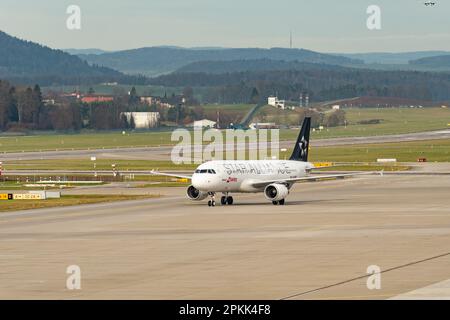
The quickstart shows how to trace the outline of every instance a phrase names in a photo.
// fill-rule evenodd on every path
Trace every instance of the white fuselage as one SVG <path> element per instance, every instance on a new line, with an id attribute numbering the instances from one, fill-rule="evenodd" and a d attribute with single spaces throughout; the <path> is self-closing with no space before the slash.
<path id="1" fill-rule="evenodd" d="M 292 179 L 304 177 L 310 169 L 314 167 L 311 163 L 307 162 L 284 160 L 250 160 L 242 161 L 234 160 L 232 161 L 210 161 L 200 165 L 195 171 L 192 177 L 192 185 L 197 189 L 204 192 L 262 192 L 265 187 L 255 187 L 254 184 L 265 181 L 275 180 Z"/>

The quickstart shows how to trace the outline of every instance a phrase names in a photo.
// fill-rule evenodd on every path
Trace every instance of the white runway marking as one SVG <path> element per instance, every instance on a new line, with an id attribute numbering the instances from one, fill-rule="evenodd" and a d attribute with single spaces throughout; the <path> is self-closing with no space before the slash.
<path id="1" fill-rule="evenodd" d="M 428 286 L 415 290 L 398 295 L 394 297 L 390 298 L 390 300 L 450 300 L 450 279 Z"/>

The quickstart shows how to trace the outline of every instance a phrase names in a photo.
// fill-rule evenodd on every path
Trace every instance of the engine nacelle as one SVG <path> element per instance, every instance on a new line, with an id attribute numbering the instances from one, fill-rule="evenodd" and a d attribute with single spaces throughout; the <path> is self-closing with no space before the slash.
<path id="1" fill-rule="evenodd" d="M 200 201 L 205 199 L 208 195 L 208 193 L 203 192 L 195 188 L 194 186 L 190 185 L 187 189 L 186 193 L 188 198 L 193 201 Z"/>
<path id="2" fill-rule="evenodd" d="M 288 189 L 285 185 L 281 184 L 271 184 L 267 186 L 266 186 L 264 190 L 264 194 L 267 199 L 271 201 L 279 201 L 285 199 L 289 193 Z"/>

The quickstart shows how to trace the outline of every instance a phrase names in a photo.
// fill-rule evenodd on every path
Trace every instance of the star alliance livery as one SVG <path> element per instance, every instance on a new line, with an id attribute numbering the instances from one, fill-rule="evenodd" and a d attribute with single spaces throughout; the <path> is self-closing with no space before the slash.
<path id="1" fill-rule="evenodd" d="M 320 178 L 335 178 L 365 174 L 372 174 L 372 172 L 332 175 L 325 175 L 313 176 L 309 175 L 314 166 L 308 159 L 311 118 L 307 117 L 304 121 L 292 154 L 289 160 L 235 160 L 209 161 L 198 166 L 192 176 L 188 176 L 151 171 L 152 174 L 166 176 L 189 179 L 192 183 L 187 189 L 187 197 L 194 201 L 200 201 L 209 197 L 208 206 L 215 206 L 215 193 L 222 193 L 221 200 L 221 205 L 233 205 L 232 193 L 264 193 L 265 197 L 275 205 L 284 205 L 290 190 L 295 182 L 316 180 Z"/>

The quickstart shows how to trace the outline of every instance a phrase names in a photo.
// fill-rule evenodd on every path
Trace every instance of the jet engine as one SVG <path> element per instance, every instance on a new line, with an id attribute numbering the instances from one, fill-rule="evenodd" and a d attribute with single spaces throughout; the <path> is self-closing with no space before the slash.
<path id="1" fill-rule="evenodd" d="M 203 192 L 195 188 L 194 186 L 190 185 L 187 189 L 186 193 L 188 198 L 193 201 L 200 201 L 205 199 L 208 195 L 208 193 Z"/>
<path id="2" fill-rule="evenodd" d="M 264 194 L 267 199 L 271 201 L 279 201 L 285 199 L 289 193 L 288 189 L 285 185 L 281 184 L 271 184 L 267 186 L 266 186 L 264 190 Z"/>

